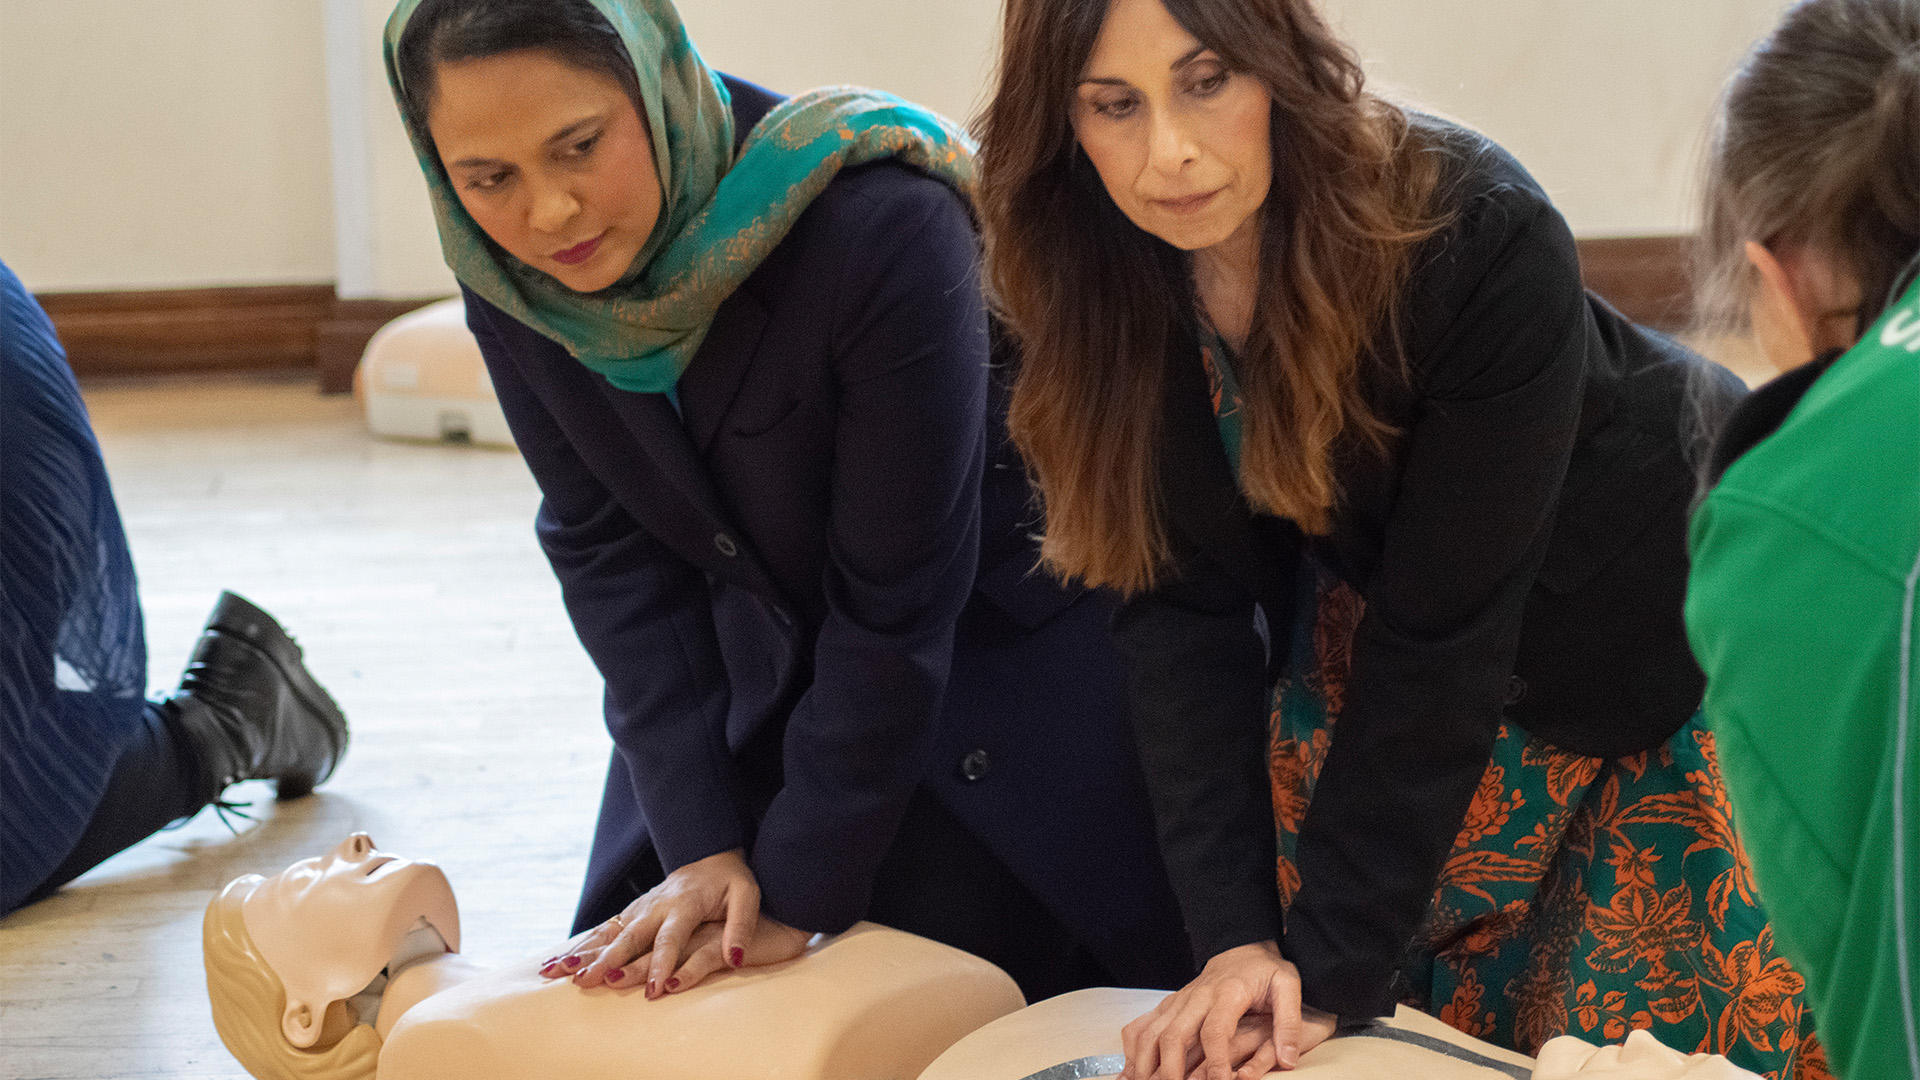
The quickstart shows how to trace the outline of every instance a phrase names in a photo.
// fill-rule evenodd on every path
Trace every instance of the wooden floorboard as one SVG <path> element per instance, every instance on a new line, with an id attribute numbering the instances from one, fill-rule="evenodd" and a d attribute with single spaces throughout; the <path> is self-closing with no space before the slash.
<path id="1" fill-rule="evenodd" d="M 199 924 L 206 902 L 222 883 L 244 872 L 270 872 L 365 828 L 387 849 L 439 860 L 458 890 L 468 952 L 484 962 L 507 962 L 561 941 L 582 874 L 609 745 L 599 718 L 599 681 L 566 622 L 556 586 L 530 531 L 538 494 L 518 455 L 484 449 L 387 443 L 368 436 L 352 399 L 320 397 L 312 380 L 170 378 L 152 383 L 91 384 L 86 391 L 131 540 L 147 618 L 152 691 L 167 692 L 220 588 L 240 590 L 280 618 L 303 644 L 314 673 L 339 699 L 355 731 L 340 773 L 314 797 L 276 807 L 260 783 L 240 787 L 258 819 L 233 834 L 210 812 L 121 854 L 50 899 L 0 922 L 0 1078 L 244 1077 L 211 1026 L 200 957 Z"/>

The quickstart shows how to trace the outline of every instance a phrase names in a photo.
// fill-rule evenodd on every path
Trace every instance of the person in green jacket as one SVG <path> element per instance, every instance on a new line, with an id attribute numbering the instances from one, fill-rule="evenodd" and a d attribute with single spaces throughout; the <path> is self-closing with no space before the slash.
<path id="1" fill-rule="evenodd" d="M 1712 155 L 1703 250 L 1707 307 L 1739 311 L 1782 376 L 1750 397 L 1724 422 L 1705 477 L 1712 486 L 1694 518 L 1687 621 L 1694 650 L 1709 679 L 1704 708 L 1779 951 L 1803 974 L 1819 1036 L 1842 1080 L 1920 1079 L 1920 744 L 1915 592 L 1920 579 L 1920 240 L 1920 0 L 1807 0 L 1749 57 L 1728 91 Z M 1773 993 L 1763 971 L 1753 980 L 1755 994 Z"/>

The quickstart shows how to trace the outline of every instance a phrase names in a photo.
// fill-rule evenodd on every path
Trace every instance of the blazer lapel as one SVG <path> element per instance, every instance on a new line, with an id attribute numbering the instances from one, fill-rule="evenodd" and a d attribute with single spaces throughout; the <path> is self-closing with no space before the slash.
<path id="1" fill-rule="evenodd" d="M 791 604 L 742 529 L 732 520 L 695 447 L 691 435 L 665 395 L 630 393 L 605 386 L 611 404 L 654 469 L 685 502 L 685 509 L 668 506 L 652 507 L 644 520 L 648 528 L 689 560 L 723 580 L 730 580 L 781 603 Z"/>
<path id="2" fill-rule="evenodd" d="M 685 428 L 692 437 L 694 450 L 703 455 L 709 450 L 749 370 L 770 315 L 767 307 L 752 293 L 752 278 L 722 304 L 702 345 L 677 385 Z"/>

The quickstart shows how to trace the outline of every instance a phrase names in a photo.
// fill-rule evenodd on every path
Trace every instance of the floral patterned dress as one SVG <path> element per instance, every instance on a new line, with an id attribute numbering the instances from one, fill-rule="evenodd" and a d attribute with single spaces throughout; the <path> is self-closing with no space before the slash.
<path id="1" fill-rule="evenodd" d="M 1664 1043 L 1681 1051 L 1717 1053 L 1771 1080 L 1831 1080 L 1798 972 L 1776 954 L 1719 770 L 1713 738 L 1698 714 L 1662 747 L 1620 759 L 1577 756 L 1505 725 L 1436 889 L 1433 904 L 1401 970 L 1406 1001 L 1466 1033 L 1531 1055 L 1553 1037 L 1570 1034 L 1595 1042 L 1620 1042 L 1632 1028 L 1649 1028 Z M 1289 641 L 1290 673 L 1275 689 L 1270 720 L 1269 769 L 1279 846 L 1277 876 L 1282 905 L 1289 904 L 1301 885 L 1293 857 L 1301 824 L 1343 708 L 1352 642 L 1365 607 L 1357 592 L 1323 569 L 1301 575 L 1303 595 Z M 1237 470 L 1241 401 L 1225 346 L 1209 334 L 1201 349 L 1222 434 Z"/>

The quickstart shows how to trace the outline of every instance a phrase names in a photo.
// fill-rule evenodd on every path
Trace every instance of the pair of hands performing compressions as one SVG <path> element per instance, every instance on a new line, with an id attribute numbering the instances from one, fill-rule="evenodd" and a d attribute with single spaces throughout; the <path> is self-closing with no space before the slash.
<path id="1" fill-rule="evenodd" d="M 801 955 L 813 934 L 786 925 L 760 912 L 760 890 L 741 850 L 735 848 L 683 866 L 611 919 L 571 939 L 564 950 L 542 965 L 541 974 L 551 978 L 569 978 L 578 986 L 634 987 L 644 982 L 647 1000 L 690 989 L 708 976 L 723 969 L 779 963 Z"/>
<path id="2" fill-rule="evenodd" d="M 1338 1018 L 1302 1003 L 1300 978 L 1295 965 L 1283 958 L 1276 941 L 1264 941 L 1229 949 L 1211 958 L 1195 980 L 1122 1029 L 1126 1066 L 1123 1080 L 1257 1080 L 1276 1068 L 1293 1070 L 1303 1054 L 1333 1035 Z"/>

